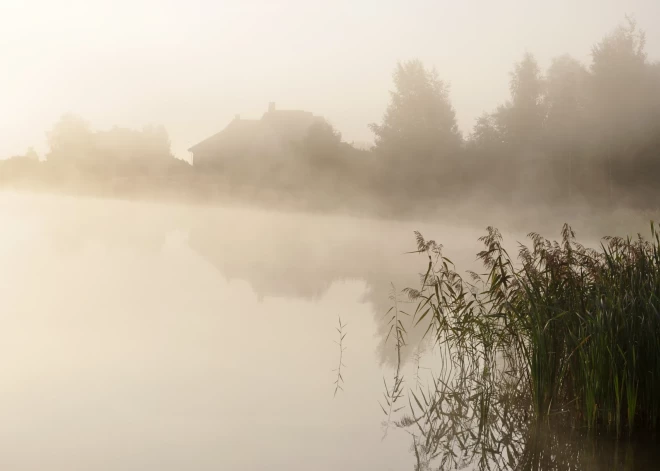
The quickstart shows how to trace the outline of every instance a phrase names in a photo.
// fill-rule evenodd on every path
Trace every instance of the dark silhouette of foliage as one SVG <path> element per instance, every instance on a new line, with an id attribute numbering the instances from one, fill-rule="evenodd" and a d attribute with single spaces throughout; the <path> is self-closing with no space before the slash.
<path id="1" fill-rule="evenodd" d="M 341 134 L 337 131 L 326 120 L 319 120 L 311 125 L 303 141 L 304 152 L 312 159 L 337 157 L 340 151 L 341 139 Z"/>
<path id="2" fill-rule="evenodd" d="M 236 119 L 227 126 L 228 137 L 218 133 L 207 141 L 230 139 L 222 155 L 216 155 L 206 141 L 201 142 L 192 168 L 172 156 L 168 135 L 163 127 L 146 127 L 139 131 L 119 127 L 95 132 L 81 117 L 65 114 L 48 135 L 49 150 L 43 163 L 31 166 L 0 160 L 3 184 L 42 182 L 59 188 L 86 187 L 120 194 L 153 187 L 158 179 L 166 176 L 171 180 L 159 183 L 202 201 L 221 195 L 247 195 L 274 194 L 302 201 L 310 207 L 360 206 L 382 215 L 405 215 L 468 198 L 500 204 L 582 205 L 609 210 L 617 206 L 656 210 L 660 163 L 660 64 L 647 58 L 645 34 L 630 17 L 592 46 L 591 59 L 584 64 L 569 56 L 558 56 L 544 72 L 530 52 L 511 68 L 510 96 L 499 106 L 482 114 L 465 140 L 458 129 L 447 83 L 418 59 L 398 63 L 394 71 L 390 101 L 380 123 L 369 124 L 375 138 L 374 147 L 358 149 L 342 141 L 340 133 L 326 121 L 306 111 L 270 109 L 261 120 Z"/>
<path id="3" fill-rule="evenodd" d="M 398 63 L 393 75 L 395 89 L 390 92 L 390 101 L 381 124 L 372 123 L 370 127 L 375 135 L 375 146 L 373 150 L 383 167 L 382 177 L 386 188 L 397 190 L 404 187 L 417 196 L 437 191 L 437 180 L 456 171 L 463 139 L 456 123 L 455 112 L 449 100 L 449 87 L 444 81 L 440 80 L 436 71 L 427 69 L 420 60 Z"/>
<path id="4" fill-rule="evenodd" d="M 461 136 L 456 123 L 455 113 L 448 96 L 448 85 L 439 79 L 436 70 L 427 70 L 419 59 L 398 64 L 393 75 L 395 90 L 390 93 L 391 101 L 383 118 L 382 124 L 371 124 L 370 127 L 376 136 L 376 150 L 391 158 L 407 159 L 411 157 L 425 159 L 456 150 L 461 145 Z"/>

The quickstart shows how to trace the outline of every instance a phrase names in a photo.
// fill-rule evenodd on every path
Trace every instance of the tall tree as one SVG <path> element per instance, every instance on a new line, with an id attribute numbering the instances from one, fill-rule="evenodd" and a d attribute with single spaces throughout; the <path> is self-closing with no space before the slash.
<path id="1" fill-rule="evenodd" d="M 582 63 L 568 55 L 563 55 L 553 60 L 546 74 L 546 84 L 544 101 L 546 112 L 544 127 L 544 146 L 552 160 L 551 164 L 556 177 L 565 183 L 559 187 L 566 191 L 568 198 L 572 197 L 575 184 L 576 156 L 579 151 L 581 135 L 585 130 L 585 112 L 588 106 L 587 93 L 587 86 L 589 79 L 589 73 Z"/>
<path id="2" fill-rule="evenodd" d="M 617 170 L 625 173 L 627 165 L 619 165 L 634 153 L 634 148 L 654 134 L 654 130 L 647 124 L 650 115 L 649 102 L 649 68 L 646 61 L 645 41 L 645 32 L 638 30 L 635 20 L 628 18 L 626 23 L 618 27 L 593 47 L 591 68 L 592 82 L 591 91 L 592 95 L 591 120 L 596 130 L 594 136 L 597 140 L 595 145 L 596 153 L 604 158 L 608 198 L 611 204 L 614 198 L 613 193 Z"/>
<path id="3" fill-rule="evenodd" d="M 539 136 L 543 124 L 545 113 L 543 104 L 544 82 L 538 63 L 532 54 L 526 53 L 521 61 L 516 64 L 511 74 L 510 85 L 510 91 L 511 97 L 509 102 L 499 108 L 495 116 L 498 126 L 501 130 L 506 143 L 518 150 L 527 150 Z"/>
<path id="4" fill-rule="evenodd" d="M 50 149 L 46 159 L 50 162 L 65 163 L 77 165 L 89 158 L 95 153 L 94 137 L 89 125 L 85 120 L 76 115 L 70 113 L 62 116 L 47 135 Z"/>
<path id="5" fill-rule="evenodd" d="M 566 127 L 576 127 L 570 123 L 573 119 L 584 114 L 585 109 L 588 105 L 586 92 L 589 79 L 589 73 L 583 64 L 568 55 L 563 55 L 553 60 L 546 74 L 545 100 L 546 116 L 545 128 L 551 130 L 558 129 L 562 132 Z"/>
<path id="6" fill-rule="evenodd" d="M 92 131 L 88 123 L 80 117 L 72 114 L 66 114 L 57 122 L 48 136 L 50 150 L 47 156 L 48 162 L 76 168 L 81 172 L 105 175 L 116 173 L 131 174 L 161 172 L 178 163 L 171 152 L 169 135 L 164 127 L 150 125 L 138 130 L 116 127 L 106 131 Z"/>
<path id="7" fill-rule="evenodd" d="M 303 138 L 302 145 L 304 153 L 313 160 L 323 160 L 329 158 L 336 157 L 340 151 L 341 139 L 341 133 L 338 131 L 329 123 L 324 119 L 319 119 L 312 124 Z"/>
<path id="8" fill-rule="evenodd" d="M 412 159 L 427 161 L 456 152 L 461 146 L 462 138 L 456 122 L 455 112 L 450 102 L 448 85 L 439 79 L 436 70 L 427 70 L 419 59 L 398 64 L 393 75 L 395 90 L 390 92 L 391 100 L 383 118 L 382 124 L 371 124 L 370 127 L 376 136 L 374 150 L 396 160 L 408 161 Z"/>
<path id="9" fill-rule="evenodd" d="M 468 138 L 467 144 L 471 149 L 481 151 L 491 151 L 498 147 L 502 144 L 502 139 L 501 130 L 497 127 L 497 122 L 494 115 L 490 113 L 484 113 L 479 117 L 478 117 L 471 133 Z"/>
<path id="10" fill-rule="evenodd" d="M 544 196 L 540 191 L 541 187 L 536 183 L 540 177 L 542 161 L 538 157 L 540 153 L 540 140 L 545 113 L 543 103 L 544 83 L 539 66 L 533 55 L 526 53 L 520 62 L 516 63 L 510 77 L 510 100 L 499 107 L 493 115 L 494 124 L 500 135 L 501 144 L 493 154 L 499 156 L 497 165 L 498 185 L 507 189 L 513 202 L 516 202 L 516 194 L 520 191 L 525 192 L 526 196 Z"/>

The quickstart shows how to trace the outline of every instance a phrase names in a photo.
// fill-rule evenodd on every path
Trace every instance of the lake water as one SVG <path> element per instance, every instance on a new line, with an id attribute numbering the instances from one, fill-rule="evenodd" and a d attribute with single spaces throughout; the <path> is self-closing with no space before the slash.
<path id="1" fill-rule="evenodd" d="M 0 468 L 11 470 L 318 470 L 413 469 L 410 436 L 399 430 L 391 430 L 383 439 L 383 413 L 378 403 L 383 391 L 383 377 L 391 378 L 392 341 L 385 342 L 387 327 L 382 318 L 391 305 L 390 291 L 418 284 L 417 274 L 425 268 L 424 256 L 404 253 L 415 249 L 414 229 L 443 243 L 447 255 L 461 268 L 478 268 L 474 260 L 483 230 L 458 225 L 383 221 L 335 216 L 310 215 L 242 208 L 197 207 L 6 193 L 0 193 L 0 423 Z M 342 392 L 333 397 L 339 353 L 336 328 L 339 317 L 346 328 Z"/>

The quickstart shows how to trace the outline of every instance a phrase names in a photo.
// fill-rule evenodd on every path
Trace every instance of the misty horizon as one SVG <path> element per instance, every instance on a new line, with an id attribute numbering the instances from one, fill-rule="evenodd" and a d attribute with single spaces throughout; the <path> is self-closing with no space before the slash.
<path id="1" fill-rule="evenodd" d="M 22 154 L 31 146 L 42 156 L 46 151 L 45 134 L 63 114 L 70 112 L 88 119 L 93 129 L 108 129 L 114 126 L 137 128 L 150 124 L 165 126 L 171 138 L 173 155 L 189 161 L 188 147 L 223 129 L 237 113 L 246 118 L 259 118 L 269 102 L 276 102 L 281 109 L 302 109 L 324 117 L 341 132 L 345 142 L 373 143 L 368 124 L 380 120 L 392 88 L 391 73 L 397 62 L 417 58 L 438 71 L 439 78 L 448 83 L 459 129 L 467 138 L 480 115 L 505 102 L 512 68 L 529 51 L 545 71 L 553 58 L 567 53 L 587 65 L 593 44 L 623 21 L 626 14 L 632 15 L 647 34 L 647 51 L 651 62 L 660 57 L 660 35 L 647 23 L 659 10 L 652 2 L 583 2 L 568 15 L 563 5 L 523 6 L 516 3 L 492 5 L 479 2 L 458 5 L 423 2 L 416 6 L 384 5 L 380 13 L 366 5 L 333 4 L 332 12 L 300 9 L 301 5 L 253 2 L 213 7 L 205 2 L 185 8 L 176 1 L 164 5 L 145 1 L 127 3 L 117 2 L 111 8 L 67 2 L 55 8 L 43 2 L 24 2 L 7 8 L 0 17 L 0 49 L 12 73 L 0 80 L 0 102 L 9 104 L 0 111 L 0 127 L 7 135 L 0 144 L 0 159 Z M 219 28 L 218 37 L 210 36 L 214 20 L 228 26 L 244 19 L 252 29 Z M 37 9 L 59 21 L 44 23 L 31 13 Z M 308 14 L 292 18 L 288 13 L 292 7 Z M 317 21 L 326 26 L 327 34 L 319 38 Z M 276 50 L 264 49 L 265 44 L 289 45 Z M 507 14 L 518 8 L 520 17 Z M 240 38 L 233 49 L 226 48 Z M 487 44 L 476 39 L 488 38 Z"/>
<path id="2" fill-rule="evenodd" d="M 537 2 L 518 0 L 340 0 L 322 3 L 303 0 L 0 0 L 0 241 L 1 463 L 8 471 L 133 470 L 331 471 L 472 469 L 481 471 L 656 470 L 660 453 L 660 229 L 660 68 L 660 0 L 564 0 Z"/>

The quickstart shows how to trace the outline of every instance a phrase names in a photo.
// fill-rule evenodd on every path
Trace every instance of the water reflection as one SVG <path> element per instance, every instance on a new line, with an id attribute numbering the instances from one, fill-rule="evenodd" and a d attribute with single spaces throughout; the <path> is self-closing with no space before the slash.
<path id="1" fill-rule="evenodd" d="M 456 265 L 476 269 L 474 255 L 481 230 L 436 224 L 402 224 L 375 220 L 223 208 L 198 208 L 65 198 L 1 197 L 0 207 L 4 221 L 12 220 L 3 236 L 0 285 L 6 289 L 0 302 L 3 324 L 0 352 L 8 360 L 0 368 L 4 401 L 0 413 L 6 427 L 0 434 L 0 462 L 8 469 L 44 469 L 44 459 L 26 458 L 31 444 L 37 444 L 54 469 L 99 469 L 288 469 L 410 469 L 419 458 L 420 469 L 483 469 L 562 470 L 657 469 L 658 453 L 643 440 L 616 442 L 602 437 L 595 441 L 570 427 L 528 428 L 525 403 L 500 402 L 503 407 L 489 411 L 491 428 L 478 429 L 478 420 L 459 408 L 461 396 L 446 398 L 453 412 L 432 425 L 436 429 L 461 426 L 466 432 L 447 447 L 422 450 L 420 441 L 409 451 L 410 437 L 399 428 L 382 443 L 379 427 L 382 417 L 376 401 L 381 395 L 383 374 L 375 361 L 395 356 L 392 344 L 385 344 L 387 324 L 380 320 L 390 306 L 390 287 L 414 286 L 424 258 L 404 253 L 414 247 L 413 228 L 441 239 Z M 348 323 L 345 392 L 332 399 L 336 351 L 332 342 L 338 314 Z M 417 386 L 415 361 L 406 364 L 406 400 Z M 421 331 L 409 331 L 408 356 L 420 347 Z M 440 365 L 441 357 L 424 356 L 422 368 Z M 420 378 L 420 389 L 433 378 Z"/>
<path id="2" fill-rule="evenodd" d="M 0 465 L 5 469 L 19 470 L 122 469 L 273 470 L 405 469 L 410 462 L 406 437 L 380 442 L 379 413 L 374 400 L 383 377 L 377 365 L 374 317 L 369 303 L 360 303 L 366 286 L 363 281 L 335 282 L 317 300 L 267 295 L 260 300 L 248 280 L 229 279 L 189 247 L 190 235 L 206 211 L 115 202 L 20 198 L 12 200 L 0 198 L 0 215 L 7 224 L 0 241 L 0 353 L 6 361 L 0 362 L 0 420 Z M 338 313 L 349 325 L 344 392 L 333 399 L 333 372 L 337 358 L 333 335 Z M 241 247 L 241 240 L 220 234 L 228 248 Z M 252 224 L 253 217 L 238 211 L 229 214 Z"/>
<path id="3" fill-rule="evenodd" d="M 443 241 L 455 255 L 452 261 L 465 268 L 476 268 L 474 250 L 480 230 L 436 224 L 418 223 L 411 225 L 372 219 L 265 211 L 246 208 L 199 208 L 141 204 L 132 204 L 125 202 L 64 199 L 39 201 L 39 205 L 51 206 L 52 210 L 44 208 L 43 212 L 49 215 L 44 229 L 59 251 L 79 251 L 90 245 L 100 245 L 107 248 L 126 247 L 145 253 L 155 253 L 161 250 L 168 237 L 177 234 L 190 249 L 215 269 L 228 281 L 239 280 L 247 282 L 260 300 L 270 297 L 319 300 L 335 283 L 357 281 L 365 283 L 362 301 L 371 307 L 381 341 L 378 348 L 380 359 L 391 362 L 394 358 L 393 351 L 386 345 L 387 323 L 381 320 L 391 306 L 390 295 L 392 291 L 416 284 L 418 267 L 424 263 L 423 256 L 406 253 L 414 247 L 414 228 L 447 235 Z M 424 330 L 413 328 L 408 319 L 404 319 L 410 335 L 409 347 L 404 350 L 404 357 L 408 357 L 421 339 Z"/>
<path id="4" fill-rule="evenodd" d="M 591 437 L 585 433 L 574 430 L 566 426 L 558 425 L 552 426 L 541 424 L 531 428 L 527 433 L 527 437 L 517 469 L 524 471 L 548 470 L 553 471 L 594 471 L 615 470 L 628 471 L 657 469 L 657 465 L 659 456 L 656 450 L 656 443 L 648 437 L 639 437 L 617 440 L 612 437 Z M 509 467 L 500 467 L 499 469 L 512 469 Z"/>
<path id="5" fill-rule="evenodd" d="M 418 384 L 409 390 L 410 406 L 405 413 L 394 422 L 394 426 L 407 431 L 412 439 L 412 453 L 415 471 L 460 469 L 486 471 L 600 471 L 615 470 L 628 471 L 639 470 L 646 471 L 655 470 L 660 456 L 658 436 L 645 434 L 618 438 L 611 434 L 594 435 L 580 428 L 559 413 L 540 423 L 531 421 L 531 400 L 520 385 L 505 380 L 483 383 L 475 379 L 466 379 L 443 381 L 443 371 L 428 376 L 423 385 Z"/>

